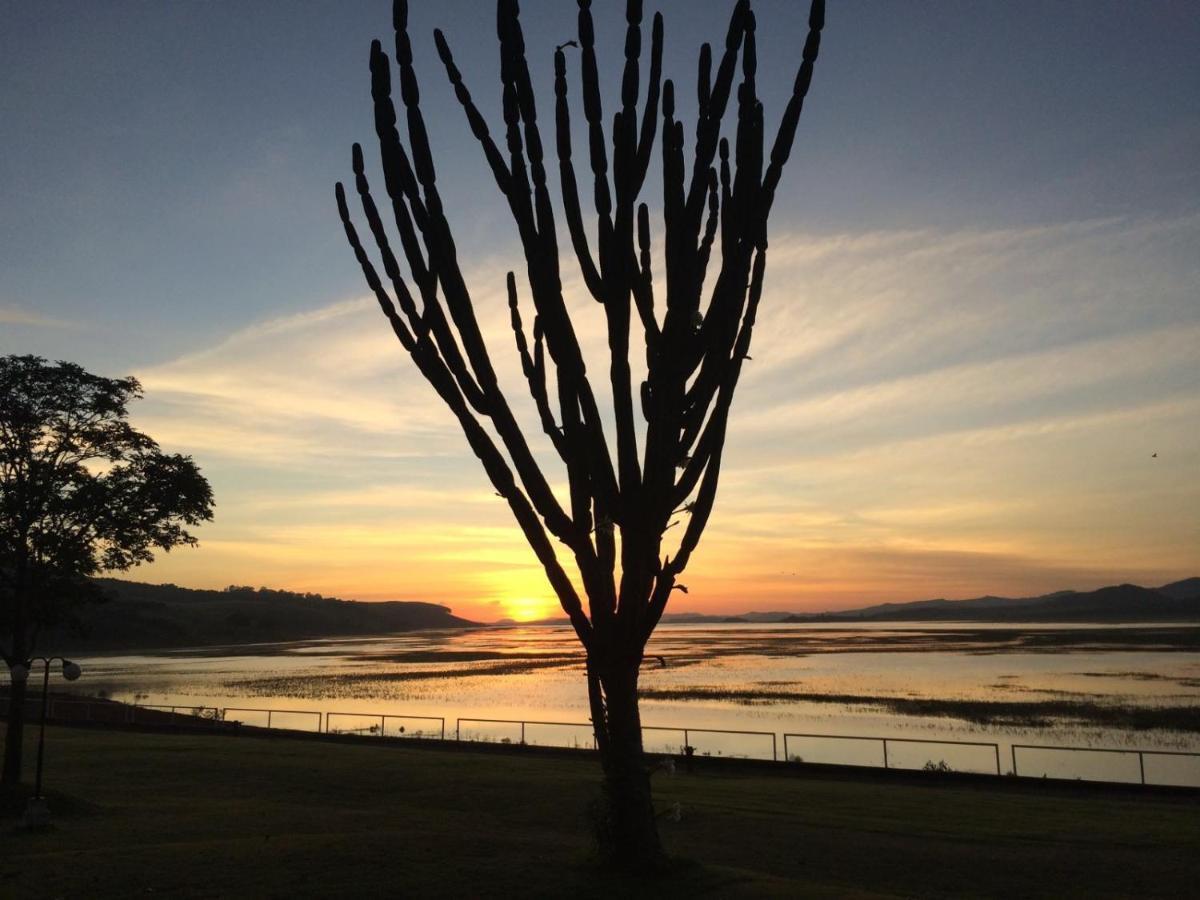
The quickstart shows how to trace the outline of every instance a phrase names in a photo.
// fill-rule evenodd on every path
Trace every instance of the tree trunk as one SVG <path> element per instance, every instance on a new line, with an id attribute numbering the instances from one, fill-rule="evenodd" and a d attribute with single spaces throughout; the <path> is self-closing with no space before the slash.
<path id="1" fill-rule="evenodd" d="M 637 690 L 640 660 L 602 668 L 598 679 L 604 702 L 598 705 L 593 689 L 593 717 L 604 773 L 604 802 L 598 826 L 602 850 L 611 864 L 619 868 L 643 872 L 658 869 L 664 861 L 652 798 L 649 772 L 644 758 Z"/>
<path id="2" fill-rule="evenodd" d="M 21 779 L 24 722 L 25 716 L 26 682 L 14 682 L 10 683 L 4 753 L 3 772 L 0 778 L 0 787 L 7 789 L 15 788 Z"/>

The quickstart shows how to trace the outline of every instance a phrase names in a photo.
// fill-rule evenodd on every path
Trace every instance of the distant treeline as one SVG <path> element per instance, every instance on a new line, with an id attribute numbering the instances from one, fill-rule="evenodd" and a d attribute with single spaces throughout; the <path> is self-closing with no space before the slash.
<path id="1" fill-rule="evenodd" d="M 149 649 L 283 641 L 309 638 L 365 635 L 422 629 L 463 627 L 476 624 L 452 615 L 447 607 L 431 603 L 390 601 L 386 602 L 347 601 L 314 594 L 233 585 L 221 591 L 189 589 L 170 584 L 155 585 L 109 578 L 94 579 L 102 590 L 103 600 L 80 605 L 75 626 L 41 637 L 40 646 L 56 651 Z"/>

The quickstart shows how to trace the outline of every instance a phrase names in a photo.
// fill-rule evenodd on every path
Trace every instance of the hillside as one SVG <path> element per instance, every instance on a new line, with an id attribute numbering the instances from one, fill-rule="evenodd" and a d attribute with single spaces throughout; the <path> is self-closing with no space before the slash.
<path id="1" fill-rule="evenodd" d="M 1175 599 L 1181 599 L 1200 598 L 1200 577 L 1193 577 L 1161 586 L 1156 590 L 1160 593 Z"/>
<path id="2" fill-rule="evenodd" d="M 47 635 L 42 643 L 66 650 L 120 650 L 269 642 L 312 638 L 378 634 L 423 629 L 467 627 L 476 624 L 452 615 L 448 608 L 432 603 L 347 601 L 315 595 L 235 586 L 222 591 L 186 589 L 172 584 L 156 585 L 109 578 L 95 579 L 109 599 L 80 610 L 82 633 Z"/>
<path id="3" fill-rule="evenodd" d="M 1034 597 L 1012 598 L 991 595 L 963 600 L 937 599 L 886 603 L 858 608 L 817 613 L 751 612 L 730 616 L 725 614 L 669 613 L 663 616 L 663 623 L 686 624 L 709 624 L 739 622 L 748 624 L 883 621 L 1069 622 L 1200 622 L 1200 577 L 1193 577 L 1152 589 L 1130 584 L 1115 585 L 1085 592 L 1065 590 Z"/>
<path id="4" fill-rule="evenodd" d="M 1101 621 L 1131 622 L 1136 621 L 1169 621 L 1200 622 L 1200 579 L 1192 578 L 1156 589 L 1127 584 L 1111 586 L 1088 592 L 1062 591 L 1030 598 L 1009 598 L 990 596 L 956 601 L 941 599 L 903 603 L 890 603 L 858 609 L 811 615 L 800 614 L 788 616 L 779 621 L 792 622 L 833 621 L 1013 621 L 1036 622 Z"/>

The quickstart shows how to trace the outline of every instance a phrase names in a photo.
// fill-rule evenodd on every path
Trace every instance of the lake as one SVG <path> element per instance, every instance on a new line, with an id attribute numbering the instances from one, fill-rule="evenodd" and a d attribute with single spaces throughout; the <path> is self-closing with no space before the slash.
<path id="1" fill-rule="evenodd" d="M 1200 757 L 1170 754 L 1200 753 L 1200 627 L 1153 624 L 821 623 L 817 624 L 663 624 L 650 642 L 641 680 L 647 749 L 677 753 L 686 743 L 702 754 L 877 765 L 907 768 L 946 767 L 961 771 L 1008 772 L 1017 757 L 1021 774 L 1140 781 L 1200 784 Z M 268 709 L 274 726 L 409 735 L 440 734 L 442 717 L 448 737 L 591 747 L 582 652 L 567 626 L 515 626 L 80 658 L 86 674 L 74 691 L 144 705 L 214 707 L 247 724 L 265 724 Z M 1027 748 L 1031 746 L 1092 748 L 1087 754 Z M 1155 754 L 1101 753 L 1100 749 L 1159 751 Z"/>

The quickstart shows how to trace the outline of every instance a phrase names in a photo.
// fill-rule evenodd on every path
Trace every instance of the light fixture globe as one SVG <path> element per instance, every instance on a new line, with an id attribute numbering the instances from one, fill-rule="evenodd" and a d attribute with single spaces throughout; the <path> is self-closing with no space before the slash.
<path id="1" fill-rule="evenodd" d="M 10 667 L 10 676 L 13 683 L 18 684 L 24 684 L 28 679 L 30 670 L 27 664 L 19 663 Z"/>
<path id="2" fill-rule="evenodd" d="M 82 672 L 81 668 L 78 664 L 68 660 L 63 660 L 63 677 L 68 681 L 75 681 L 81 676 Z"/>

